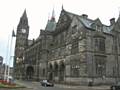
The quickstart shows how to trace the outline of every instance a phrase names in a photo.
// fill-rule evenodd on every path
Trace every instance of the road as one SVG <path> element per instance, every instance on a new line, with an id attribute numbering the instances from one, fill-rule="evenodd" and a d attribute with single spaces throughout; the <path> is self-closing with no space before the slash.
<path id="1" fill-rule="evenodd" d="M 80 90 L 78 89 L 73 89 L 73 88 L 61 85 L 56 85 L 53 87 L 46 87 L 40 86 L 42 85 L 38 82 L 24 81 L 17 81 L 17 83 L 21 83 L 20 84 L 25 86 L 29 88 L 29 90 Z M 27 88 L 26 90 L 28 90 Z M 82 88 L 82 90 L 83 90 L 83 89 Z"/>
<path id="2" fill-rule="evenodd" d="M 17 89 L 20 90 L 109 90 L 109 86 L 98 86 L 100 87 L 96 86 L 97 87 L 93 86 L 95 87 L 81 86 L 69 86 L 57 84 L 56 83 L 54 87 L 45 87 L 41 86 L 40 82 L 24 81 L 15 81 L 18 83 L 27 87 L 29 88 L 25 89 Z M 15 90 L 17 90 L 16 88 Z M 1 89 L 0 88 L 0 90 L 1 90 Z M 13 90 L 13 89 L 12 88 L 12 90 Z"/>

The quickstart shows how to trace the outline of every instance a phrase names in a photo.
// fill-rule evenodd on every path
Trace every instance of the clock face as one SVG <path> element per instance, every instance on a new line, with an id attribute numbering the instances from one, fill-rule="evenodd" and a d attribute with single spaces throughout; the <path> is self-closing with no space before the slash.
<path id="1" fill-rule="evenodd" d="M 26 33 L 26 29 L 21 29 L 22 33 Z"/>

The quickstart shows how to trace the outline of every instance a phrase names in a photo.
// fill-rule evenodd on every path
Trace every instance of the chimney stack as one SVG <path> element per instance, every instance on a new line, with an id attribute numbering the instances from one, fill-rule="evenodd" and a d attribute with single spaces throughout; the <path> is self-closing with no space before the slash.
<path id="1" fill-rule="evenodd" d="M 82 17 L 86 19 L 88 18 L 88 15 L 84 14 L 82 14 Z"/>
<path id="2" fill-rule="evenodd" d="M 111 18 L 110 21 L 110 25 L 116 24 L 115 23 L 115 18 Z"/>

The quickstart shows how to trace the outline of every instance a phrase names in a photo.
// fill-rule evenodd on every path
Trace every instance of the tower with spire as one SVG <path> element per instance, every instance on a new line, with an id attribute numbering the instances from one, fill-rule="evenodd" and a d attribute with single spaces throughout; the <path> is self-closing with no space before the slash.
<path id="1" fill-rule="evenodd" d="M 25 9 L 23 14 L 20 19 L 17 29 L 19 30 L 19 29 L 23 28 L 27 29 L 28 32 L 29 30 L 28 20 L 27 16 L 26 9 Z"/>
<path id="2" fill-rule="evenodd" d="M 28 20 L 26 12 L 26 9 L 25 9 L 22 16 L 21 17 L 19 23 L 17 27 L 16 39 L 15 50 L 15 58 L 14 63 L 15 71 L 13 71 L 17 73 L 16 69 L 18 65 L 19 64 L 20 64 L 24 57 L 24 51 L 27 46 L 28 41 L 29 29 Z"/>
<path id="3" fill-rule="evenodd" d="M 54 9 L 53 9 L 51 18 L 49 19 L 48 20 L 45 30 L 48 31 L 54 31 L 56 26 L 55 14 Z"/>

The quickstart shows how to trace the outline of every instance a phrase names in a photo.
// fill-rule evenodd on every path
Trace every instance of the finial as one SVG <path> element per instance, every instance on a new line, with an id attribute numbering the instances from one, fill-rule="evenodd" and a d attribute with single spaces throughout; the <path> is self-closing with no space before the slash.
<path id="1" fill-rule="evenodd" d="M 62 3 L 62 10 L 64 10 L 63 5 Z"/>

